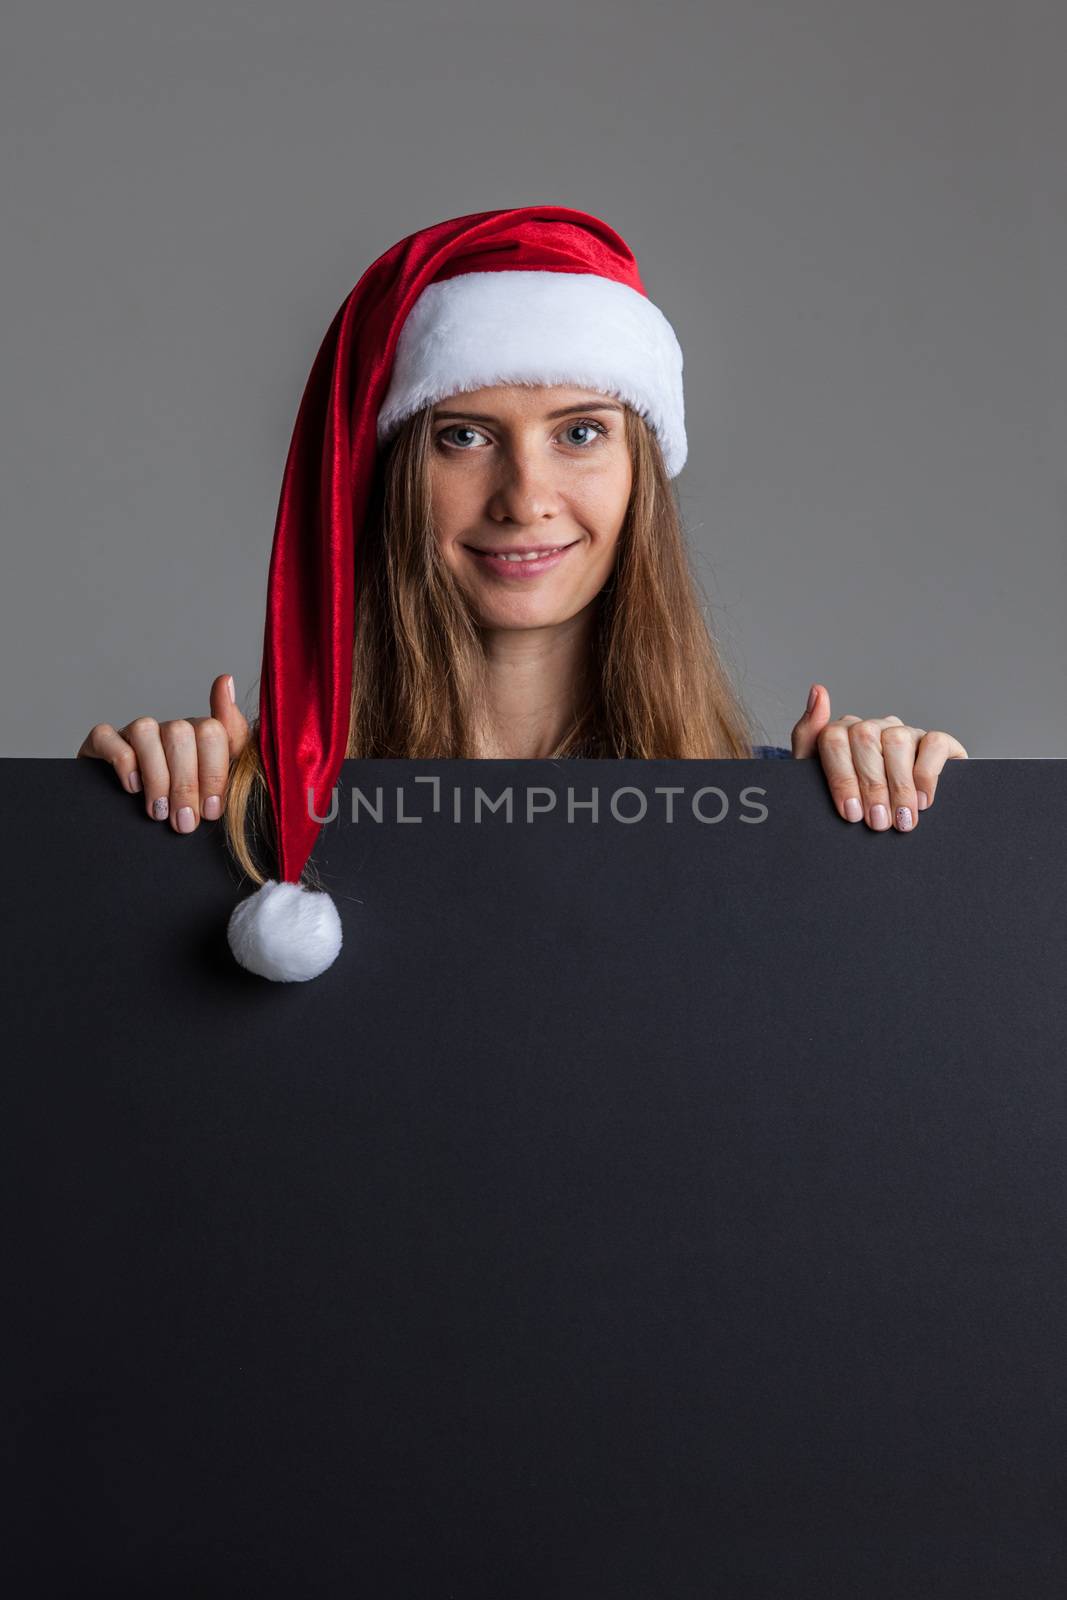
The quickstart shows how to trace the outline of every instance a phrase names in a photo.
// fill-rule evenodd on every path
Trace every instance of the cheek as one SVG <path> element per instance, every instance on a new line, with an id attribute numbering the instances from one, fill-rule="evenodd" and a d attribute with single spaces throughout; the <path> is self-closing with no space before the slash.
<path id="1" fill-rule="evenodd" d="M 462 487 L 442 474 L 436 473 L 431 476 L 430 493 L 430 509 L 435 536 L 439 545 L 445 553 L 456 537 L 468 523 L 470 514 L 470 495 L 463 492 Z"/>
<path id="2" fill-rule="evenodd" d="M 629 454 L 621 449 L 605 467 L 603 486 L 603 498 L 612 503 L 617 520 L 621 520 L 628 502 L 633 482 L 633 469 Z"/>
<path id="3" fill-rule="evenodd" d="M 607 473 L 597 483 L 589 485 L 576 510 L 587 527 L 595 532 L 599 540 L 613 543 L 617 538 L 626 515 L 632 484 L 632 475 L 628 462 L 624 468 Z"/>

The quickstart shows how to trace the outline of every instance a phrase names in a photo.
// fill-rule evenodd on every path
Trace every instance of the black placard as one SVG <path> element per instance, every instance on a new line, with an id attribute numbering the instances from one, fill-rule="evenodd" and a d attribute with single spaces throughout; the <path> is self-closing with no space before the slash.
<path id="1" fill-rule="evenodd" d="M 838 820 L 817 762 L 346 762 L 314 859 L 342 914 L 345 948 L 312 983 L 274 984 L 238 969 L 224 941 L 228 912 L 245 892 L 214 823 L 185 838 L 150 820 L 103 762 L 7 759 L 0 770 L 9 861 L 6 975 L 9 1384 L 16 1460 L 5 1559 L 19 1595 L 477 1600 L 776 1600 L 796 1596 L 1042 1599 L 1067 1593 L 1067 784 L 1062 761 L 954 761 L 910 836 Z M 473 804 L 512 791 L 512 815 Z"/>

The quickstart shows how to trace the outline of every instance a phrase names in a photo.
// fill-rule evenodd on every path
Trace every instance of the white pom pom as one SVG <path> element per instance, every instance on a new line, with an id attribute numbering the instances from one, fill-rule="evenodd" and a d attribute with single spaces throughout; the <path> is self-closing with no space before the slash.
<path id="1" fill-rule="evenodd" d="M 251 895 L 236 906 L 229 920 L 227 935 L 230 948 L 237 962 L 251 972 L 275 981 L 306 981 L 319 975 L 334 962 L 342 946 L 342 928 L 337 908 L 328 893 L 310 890 L 298 884 L 269 879 Z"/>

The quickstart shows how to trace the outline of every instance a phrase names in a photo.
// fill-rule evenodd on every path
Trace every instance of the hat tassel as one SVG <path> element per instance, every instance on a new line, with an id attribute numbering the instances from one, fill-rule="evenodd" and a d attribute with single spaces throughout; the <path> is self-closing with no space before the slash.
<path id="1" fill-rule="evenodd" d="M 308 981 L 322 973 L 336 960 L 342 946 L 341 920 L 335 904 L 327 892 L 309 889 L 298 883 L 269 879 L 232 910 L 227 929 L 228 944 L 236 960 L 244 969 L 273 981 L 288 982 Z"/>

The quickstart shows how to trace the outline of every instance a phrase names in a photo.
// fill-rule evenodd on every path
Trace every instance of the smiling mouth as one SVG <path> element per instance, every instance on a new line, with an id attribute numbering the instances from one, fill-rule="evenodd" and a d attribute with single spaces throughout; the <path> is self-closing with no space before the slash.
<path id="1" fill-rule="evenodd" d="M 488 558 L 516 563 L 539 560 L 560 553 L 578 541 L 571 541 L 564 544 L 536 547 L 516 547 L 499 550 L 485 550 L 478 547 L 466 546 L 472 553 Z"/>
<path id="2" fill-rule="evenodd" d="M 570 549 L 575 548 L 580 541 L 576 540 L 565 544 L 489 551 L 470 546 L 464 547 L 472 554 L 484 574 L 506 584 L 528 582 L 552 570 L 564 560 Z"/>

